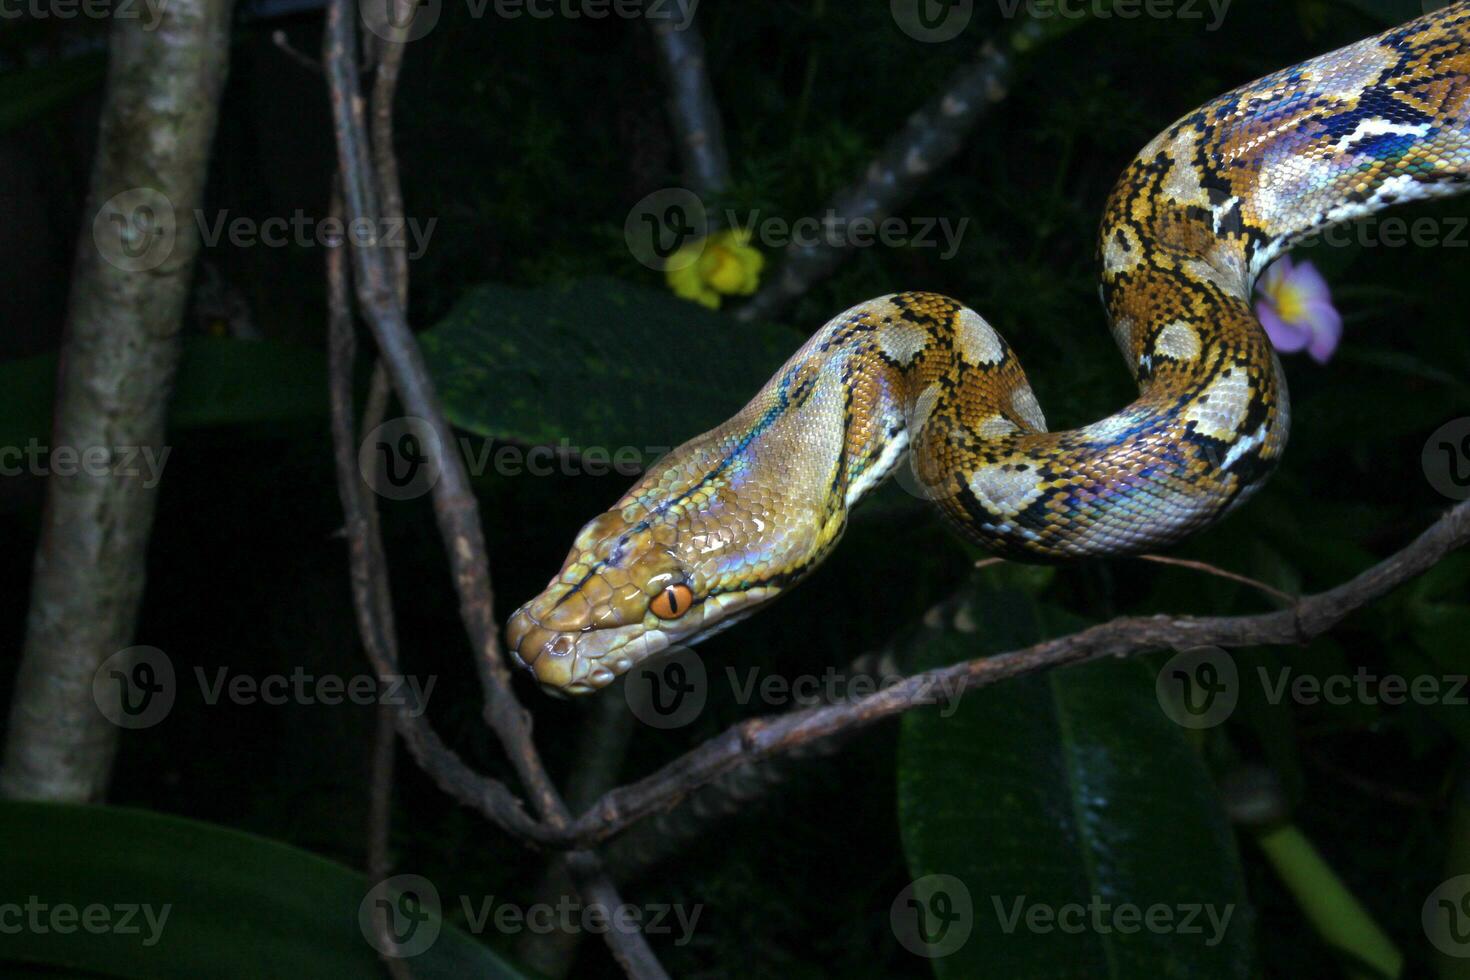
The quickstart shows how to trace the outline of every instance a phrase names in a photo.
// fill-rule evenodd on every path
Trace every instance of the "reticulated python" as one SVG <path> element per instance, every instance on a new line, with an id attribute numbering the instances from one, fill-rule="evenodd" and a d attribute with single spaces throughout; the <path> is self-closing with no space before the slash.
<path id="1" fill-rule="evenodd" d="M 902 293 L 870 300 L 839 314 L 814 335 L 734 418 L 672 451 L 608 511 L 584 526 L 557 577 L 509 621 L 509 647 L 548 689 L 589 692 L 670 645 L 696 642 L 758 609 L 814 569 L 840 538 L 850 509 L 908 456 L 918 481 L 962 535 L 1007 558 L 1049 561 L 1133 553 L 1173 542 L 1223 516 L 1260 487 L 1283 452 L 1290 413 L 1282 368 L 1248 301 L 1256 278 L 1273 259 L 1310 232 L 1408 200 L 1455 193 L 1470 188 L 1470 2 L 1457 2 L 1408 24 L 1245 85 L 1188 114 L 1150 142 L 1123 173 L 1107 204 L 1099 237 L 1103 304 L 1141 395 L 1122 411 L 1080 429 L 1050 432 L 1020 365 L 1001 336 L 973 310 L 938 294 Z"/>

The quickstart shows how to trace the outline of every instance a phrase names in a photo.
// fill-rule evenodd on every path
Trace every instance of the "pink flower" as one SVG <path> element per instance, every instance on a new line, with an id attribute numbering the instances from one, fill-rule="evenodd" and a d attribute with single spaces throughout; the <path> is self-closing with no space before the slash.
<path id="1" fill-rule="evenodd" d="M 1295 266 L 1289 257 L 1282 257 L 1265 271 L 1258 281 L 1255 310 L 1273 344 L 1281 352 L 1296 352 L 1305 349 L 1317 363 L 1327 363 L 1341 339 L 1342 319 L 1332 302 L 1328 285 L 1318 270 L 1307 260 Z"/>

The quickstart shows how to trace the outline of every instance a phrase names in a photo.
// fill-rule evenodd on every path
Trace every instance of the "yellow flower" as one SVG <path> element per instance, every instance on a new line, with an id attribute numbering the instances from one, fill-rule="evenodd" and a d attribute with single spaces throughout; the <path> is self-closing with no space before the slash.
<path id="1" fill-rule="evenodd" d="M 750 233 L 731 228 L 687 244 L 669 257 L 665 273 L 668 286 L 677 296 L 695 301 L 711 309 L 718 309 L 723 295 L 750 295 L 756 290 L 764 263 L 764 256 L 749 244 Z"/>

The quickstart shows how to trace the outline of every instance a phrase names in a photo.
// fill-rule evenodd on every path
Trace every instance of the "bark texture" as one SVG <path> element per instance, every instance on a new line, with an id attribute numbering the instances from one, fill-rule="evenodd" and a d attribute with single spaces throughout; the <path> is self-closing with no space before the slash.
<path id="1" fill-rule="evenodd" d="M 93 698 L 93 679 L 103 661 L 130 646 L 143 588 L 146 552 L 165 455 L 165 415 L 179 354 L 179 333 L 198 240 L 196 220 L 227 62 L 230 0 L 171 0 L 149 18 L 116 18 L 111 26 L 109 71 L 87 209 L 73 270 L 55 405 L 45 514 L 34 569 L 26 635 L 0 774 L 0 794 L 9 798 L 98 801 L 106 790 L 118 733 Z M 74 453 L 83 463 L 65 476 L 60 460 Z"/>

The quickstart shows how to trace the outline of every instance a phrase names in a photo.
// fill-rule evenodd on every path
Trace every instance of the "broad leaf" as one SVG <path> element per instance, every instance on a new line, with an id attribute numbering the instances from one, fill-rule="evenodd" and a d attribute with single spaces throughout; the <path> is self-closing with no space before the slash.
<path id="1" fill-rule="evenodd" d="M 492 284 L 472 289 L 446 318 L 420 337 L 449 419 L 459 427 L 486 436 L 539 444 L 556 444 L 565 439 L 572 447 L 637 448 L 646 459 L 718 424 L 739 409 L 802 343 L 796 332 L 770 325 L 741 323 L 665 292 L 597 278 L 562 287 L 524 289 Z"/>
<path id="2" fill-rule="evenodd" d="M 951 718 L 929 709 L 905 715 L 900 744 L 899 799 L 904 846 L 914 878 L 948 874 L 963 881 L 973 913 L 973 931 L 958 949 L 932 961 L 938 977 L 1061 978 L 1243 978 L 1250 975 L 1250 920 L 1233 836 L 1204 765 L 1181 729 L 1160 710 L 1151 673 L 1138 661 L 1110 661 L 1043 673 L 964 695 Z M 1020 646 L 1078 626 L 1055 613 L 1042 618 L 1026 596 L 990 592 L 971 595 L 961 624 L 974 623 L 979 630 L 927 629 L 916 638 L 910 666 L 918 669 Z"/>
<path id="3" fill-rule="evenodd" d="M 186 338 L 170 404 L 170 425 L 176 428 L 321 417 L 327 412 L 325 360 L 321 352 L 308 348 L 265 341 L 204 337 Z M 57 355 L 45 354 L 0 364 L 0 445 L 24 447 L 31 438 L 45 444 L 49 437 L 57 374 Z"/>
<path id="4" fill-rule="evenodd" d="M 318 980 L 382 976 L 382 968 L 359 926 L 359 909 L 370 888 L 363 875 L 309 853 L 259 837 L 198 822 L 136 810 L 52 804 L 0 802 L 0 839 L 5 842 L 5 859 L 0 864 L 0 910 L 9 917 L 0 929 L 0 974 L 8 976 L 22 964 L 39 964 L 108 977 L 160 980 L 211 978 L 309 977 Z M 443 926 L 427 949 L 407 960 L 419 980 L 522 977 L 483 945 L 434 916 L 428 922 Z M 18 915 L 26 927 L 12 930 Z"/>

